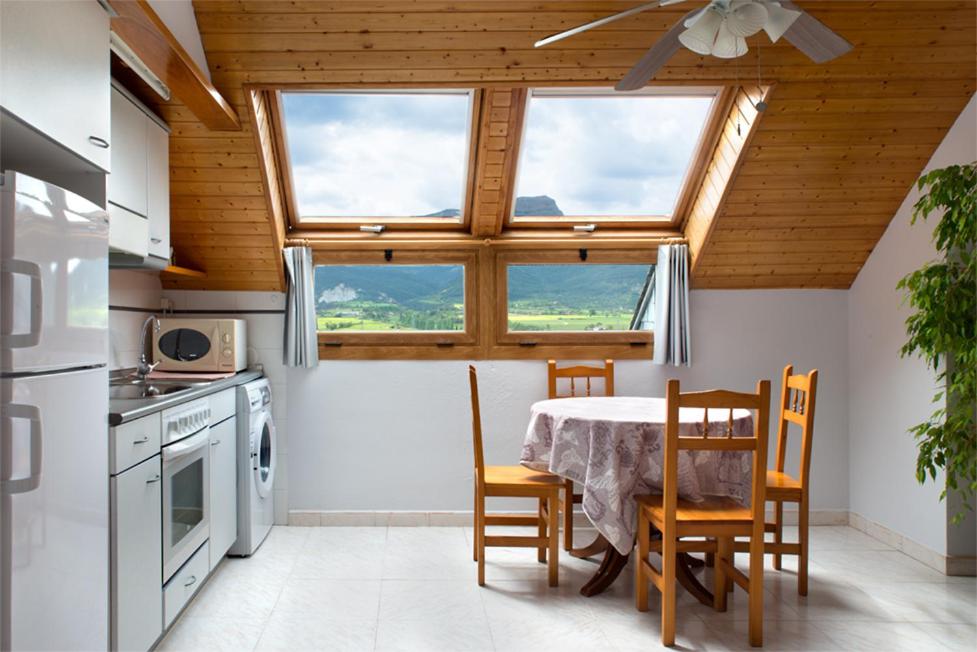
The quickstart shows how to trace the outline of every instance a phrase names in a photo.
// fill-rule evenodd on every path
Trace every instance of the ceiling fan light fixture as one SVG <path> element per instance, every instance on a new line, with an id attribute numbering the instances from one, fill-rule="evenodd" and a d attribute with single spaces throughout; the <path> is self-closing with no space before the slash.
<path id="1" fill-rule="evenodd" d="M 785 8 L 778 2 L 766 2 L 766 8 L 768 17 L 763 28 L 772 42 L 776 42 L 793 24 L 800 16 L 802 12 Z"/>
<path id="2" fill-rule="evenodd" d="M 751 36 L 763 29 L 768 17 L 768 10 L 763 4 L 749 0 L 734 0 L 727 12 L 725 22 L 728 29 L 734 36 L 741 37 Z"/>
<path id="3" fill-rule="evenodd" d="M 724 21 L 723 15 L 713 8 L 709 7 L 697 17 L 692 25 L 678 36 L 679 42 L 688 49 L 700 55 L 710 55 L 713 51 L 713 47 Z"/>
<path id="4" fill-rule="evenodd" d="M 745 54 L 749 50 L 745 38 L 732 33 L 724 20 L 718 31 L 711 53 L 715 57 L 726 59 L 736 58 Z"/>

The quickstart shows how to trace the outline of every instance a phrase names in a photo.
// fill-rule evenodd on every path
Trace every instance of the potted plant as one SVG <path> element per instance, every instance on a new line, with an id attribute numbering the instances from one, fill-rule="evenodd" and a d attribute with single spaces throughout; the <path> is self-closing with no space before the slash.
<path id="1" fill-rule="evenodd" d="M 911 224 L 932 217 L 940 218 L 932 236 L 939 257 L 904 277 L 898 284 L 913 311 L 906 321 L 908 340 L 901 349 L 901 356 L 920 355 L 936 374 L 940 389 L 932 401 L 938 406 L 927 420 L 910 429 L 918 444 L 916 479 L 921 483 L 936 478 L 938 469 L 944 471 L 946 484 L 941 494 L 943 500 L 949 491 L 959 493 L 967 509 L 973 509 L 973 500 L 977 487 L 977 415 L 974 410 L 977 398 L 977 254 L 977 162 L 929 171 L 917 181 L 923 196 L 914 204 Z M 965 514 L 957 512 L 952 519 L 958 523 Z"/>

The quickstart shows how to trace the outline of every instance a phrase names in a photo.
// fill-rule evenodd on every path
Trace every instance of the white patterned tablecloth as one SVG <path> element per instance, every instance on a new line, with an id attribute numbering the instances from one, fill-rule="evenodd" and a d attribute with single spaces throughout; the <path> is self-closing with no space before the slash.
<path id="1" fill-rule="evenodd" d="M 633 546 L 636 520 L 636 495 L 661 493 L 662 485 L 666 401 L 662 398 L 625 397 L 582 397 L 541 401 L 533 404 L 520 462 L 531 469 L 550 472 L 575 481 L 583 486 L 583 510 L 595 527 L 622 554 L 628 554 Z M 679 451 L 679 496 L 696 502 L 706 495 L 727 495 L 749 505 L 752 476 L 752 456 L 750 452 L 728 451 Z M 703 413 L 701 409 L 683 408 L 680 412 L 680 434 L 691 436 L 703 433 Z M 753 414 L 747 410 L 733 410 L 733 436 L 752 436 Z M 724 436 L 727 429 L 729 410 L 709 410 L 710 436 Z"/>

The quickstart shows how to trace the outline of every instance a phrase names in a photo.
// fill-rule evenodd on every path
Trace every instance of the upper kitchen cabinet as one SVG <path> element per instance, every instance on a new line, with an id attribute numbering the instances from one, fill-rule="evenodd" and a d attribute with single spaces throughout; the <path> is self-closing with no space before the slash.
<path id="1" fill-rule="evenodd" d="M 112 172 L 108 178 L 108 208 L 110 216 L 110 247 L 119 255 L 113 258 L 114 264 L 165 267 L 169 259 L 169 168 L 168 151 L 169 129 L 160 119 L 120 86 L 117 82 L 113 82 L 111 91 L 112 119 Z"/>
<path id="2" fill-rule="evenodd" d="M 23 0 L 2 0 L 0 7 L 0 106 L 11 115 L 102 170 L 110 170 L 110 75 L 109 16 L 96 0 L 35 2 Z"/>

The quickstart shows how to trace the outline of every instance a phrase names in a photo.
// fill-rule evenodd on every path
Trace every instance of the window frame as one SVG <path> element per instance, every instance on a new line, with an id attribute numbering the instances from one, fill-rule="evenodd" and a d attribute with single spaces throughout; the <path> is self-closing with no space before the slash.
<path id="1" fill-rule="evenodd" d="M 593 224 L 599 228 L 652 228 L 677 227 L 684 223 L 721 135 L 723 127 L 735 96 L 735 88 L 726 85 L 706 86 L 649 86 L 624 94 L 609 87 L 532 88 L 527 92 L 522 108 L 520 131 L 516 145 L 517 154 L 512 174 L 511 189 L 504 227 L 511 229 L 549 229 Z M 621 97 L 622 95 L 644 97 L 654 96 L 681 97 L 711 95 L 713 99 L 705 122 L 686 172 L 671 216 L 653 215 L 528 216 L 514 216 L 517 197 L 520 167 L 525 152 L 524 144 L 529 122 L 528 116 L 533 97 Z"/>
<path id="2" fill-rule="evenodd" d="M 290 228 L 328 231 L 345 230 L 358 231 L 361 226 L 381 225 L 386 230 L 418 230 L 469 231 L 472 222 L 473 200 L 476 178 L 476 157 L 478 146 L 482 91 L 478 88 L 390 88 L 383 87 L 369 88 L 343 87 L 301 88 L 279 87 L 272 90 L 273 100 L 268 103 L 271 121 L 274 126 L 274 140 L 284 197 L 284 204 Z M 461 198 L 461 216 L 457 218 L 435 218 L 388 216 L 301 217 L 299 213 L 288 146 L 283 97 L 285 93 L 296 94 L 355 94 L 359 95 L 398 94 L 410 95 L 439 94 L 464 94 L 468 96 L 468 127 L 466 135 L 466 170 Z"/>
<path id="3" fill-rule="evenodd" d="M 590 348 L 616 345 L 650 350 L 653 345 L 653 333 L 648 331 L 508 331 L 508 269 L 510 265 L 527 264 L 574 264 L 589 265 L 612 264 L 636 264 L 655 265 L 657 261 L 657 251 L 653 249 L 592 249 L 574 250 L 528 251 L 502 251 L 497 254 L 495 266 L 495 343 L 499 348 L 514 347 L 520 348 L 555 345 L 567 345 Z M 585 261 L 581 259 L 581 251 L 587 252 Z"/>
<path id="4" fill-rule="evenodd" d="M 464 331 L 317 331 L 317 340 L 321 359 L 332 357 L 372 357 L 359 355 L 322 355 L 330 349 L 364 348 L 375 347 L 379 349 L 377 359 L 387 359 L 425 357 L 454 357 L 450 355 L 434 355 L 429 352 L 477 346 L 478 340 L 478 279 L 479 273 L 478 252 L 474 250 L 450 251 L 424 250 L 405 250 L 392 251 L 390 261 L 386 260 L 385 250 L 342 251 L 316 250 L 313 254 L 313 266 L 327 265 L 373 265 L 378 266 L 459 265 L 463 266 L 464 309 Z M 417 348 L 427 350 L 429 354 L 417 356 Z"/>

